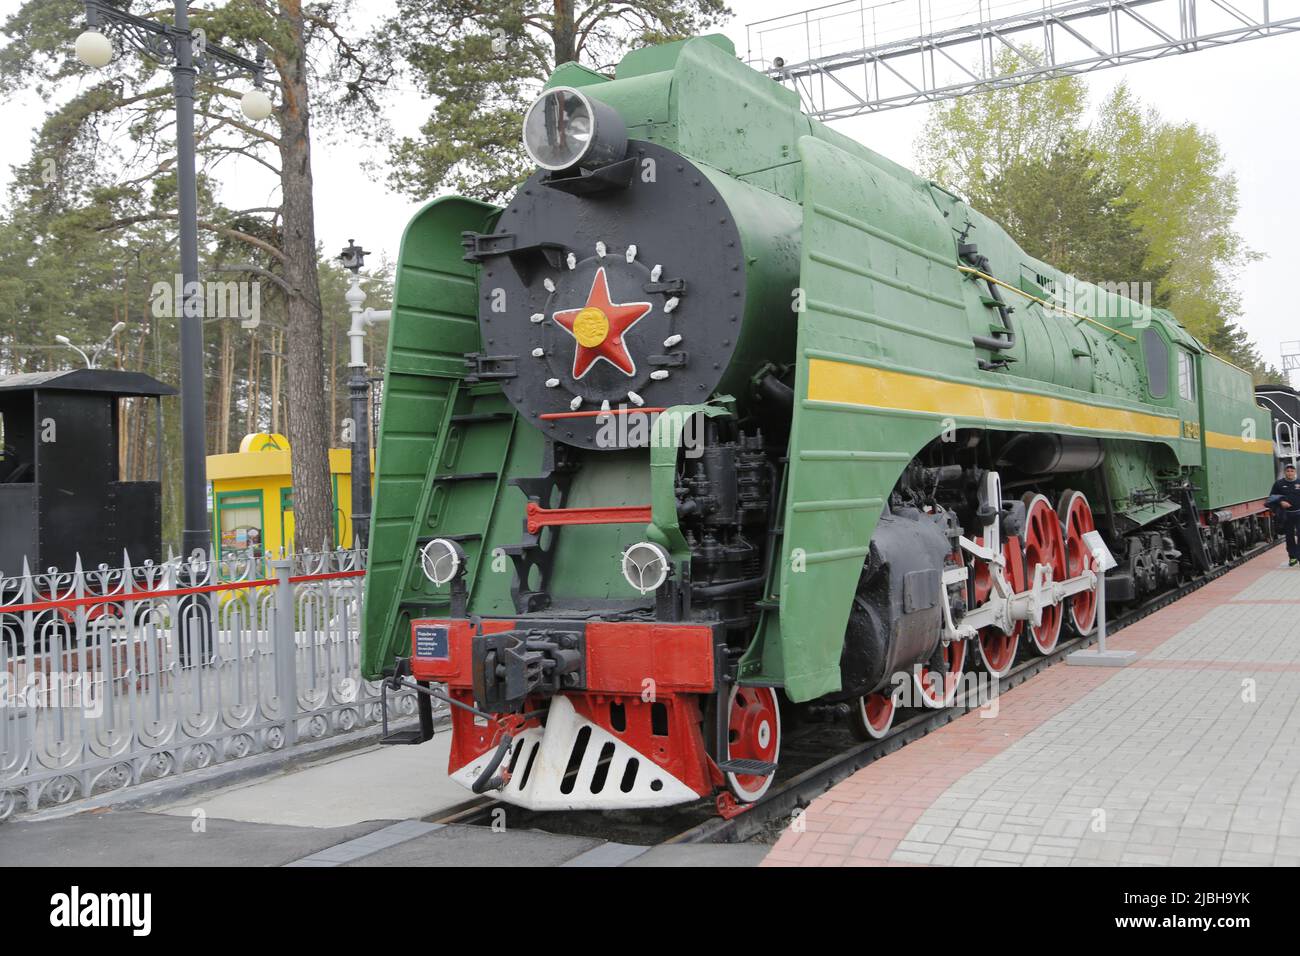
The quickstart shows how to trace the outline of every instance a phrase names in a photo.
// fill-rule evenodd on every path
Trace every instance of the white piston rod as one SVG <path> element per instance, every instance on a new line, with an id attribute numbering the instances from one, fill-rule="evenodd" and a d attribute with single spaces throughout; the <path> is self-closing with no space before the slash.
<path id="1" fill-rule="evenodd" d="M 999 474 L 990 470 L 986 475 L 981 497 L 982 510 L 992 509 L 994 516 L 985 533 L 986 544 L 981 545 L 963 536 L 959 540 L 961 550 L 988 564 L 992 586 L 987 600 L 978 607 L 967 611 L 958 623 L 954 621 L 949 603 L 944 601 L 944 642 L 974 638 L 983 627 L 995 626 L 1010 634 L 1018 621 L 1029 621 L 1035 628 L 1041 624 L 1043 610 L 1081 592 L 1097 590 L 1097 573 L 1087 568 L 1080 575 L 1058 582 L 1052 580 L 1051 565 L 1037 564 L 1032 571 L 1032 580 L 1027 590 L 1015 594 L 1007 577 L 1001 538 L 1001 487 Z M 967 580 L 968 568 L 963 567 L 945 569 L 943 576 L 944 587 Z"/>

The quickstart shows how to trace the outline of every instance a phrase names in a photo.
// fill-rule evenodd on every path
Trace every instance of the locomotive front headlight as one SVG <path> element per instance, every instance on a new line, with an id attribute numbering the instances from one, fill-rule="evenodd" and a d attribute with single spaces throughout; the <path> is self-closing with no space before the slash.
<path id="1" fill-rule="evenodd" d="M 549 171 L 565 170 L 577 166 L 592 169 L 623 159 L 627 149 L 626 127 L 620 115 L 610 106 L 569 87 L 555 87 L 544 92 L 529 109 L 523 124 L 523 140 L 526 151 L 538 166 Z"/>
<path id="2" fill-rule="evenodd" d="M 646 594 L 659 588 L 666 580 L 669 567 L 669 556 L 663 548 L 651 542 L 640 542 L 629 547 L 622 556 L 621 569 L 625 578 L 631 586 L 641 594 Z"/>

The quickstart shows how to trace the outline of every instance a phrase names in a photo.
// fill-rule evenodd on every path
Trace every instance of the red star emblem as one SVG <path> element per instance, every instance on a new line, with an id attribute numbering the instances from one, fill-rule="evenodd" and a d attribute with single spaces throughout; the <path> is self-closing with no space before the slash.
<path id="1" fill-rule="evenodd" d="M 558 311 L 553 314 L 553 320 L 574 338 L 576 344 L 572 374 L 575 379 L 581 379 L 598 360 L 605 360 L 628 376 L 634 376 L 636 369 L 635 363 L 627 349 L 624 337 L 626 332 L 652 310 L 652 303 L 644 302 L 615 304 L 610 300 L 605 267 L 600 267 L 596 274 L 585 304 L 581 308 Z"/>

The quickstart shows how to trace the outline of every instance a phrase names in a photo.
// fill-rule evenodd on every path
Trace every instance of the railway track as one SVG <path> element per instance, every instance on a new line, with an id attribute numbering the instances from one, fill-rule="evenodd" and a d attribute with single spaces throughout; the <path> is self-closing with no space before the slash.
<path id="1" fill-rule="evenodd" d="M 743 842 L 784 826 L 793 813 L 856 771 L 988 703 L 963 686 L 954 704 L 944 709 L 903 711 L 887 737 L 860 744 L 837 724 L 811 722 L 786 740 L 794 759 L 789 762 L 783 745 L 782 764 L 787 776 L 778 778 L 763 799 L 729 820 L 717 816 L 712 800 L 675 808 L 609 812 L 587 811 L 537 813 L 479 796 L 425 818 L 428 822 L 545 830 L 555 834 L 597 836 L 610 841 L 645 845 Z M 1171 604 L 1278 545 L 1275 541 L 1252 549 L 1215 570 L 1160 595 L 1107 621 L 1110 635 Z M 998 697 L 1073 652 L 1093 645 L 1096 636 L 1062 639 L 1053 653 L 1021 661 L 997 684 Z"/>

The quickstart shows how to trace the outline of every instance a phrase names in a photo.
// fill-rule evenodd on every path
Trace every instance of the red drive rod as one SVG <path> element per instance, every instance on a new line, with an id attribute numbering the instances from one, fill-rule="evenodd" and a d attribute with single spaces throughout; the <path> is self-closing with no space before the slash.
<path id="1" fill-rule="evenodd" d="M 541 528 L 549 526 L 650 523 L 652 514 L 651 506 L 621 506 L 586 508 L 568 508 L 548 509 L 530 501 L 526 508 L 527 532 L 535 535 Z"/>

